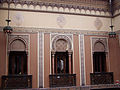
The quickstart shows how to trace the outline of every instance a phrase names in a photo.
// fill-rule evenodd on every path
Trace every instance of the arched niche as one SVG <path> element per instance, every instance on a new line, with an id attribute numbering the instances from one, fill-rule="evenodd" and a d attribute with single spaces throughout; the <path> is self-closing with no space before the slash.
<path id="1" fill-rule="evenodd" d="M 9 53 L 11 51 L 23 51 L 28 52 L 28 43 L 27 38 L 24 37 L 26 36 L 22 36 L 12 35 L 14 36 L 10 36 L 8 45 L 8 49 Z M 22 39 L 22 37 L 23 37 L 23 38 Z M 25 39 L 24 40 L 24 38 L 25 38 Z"/>
<path id="2" fill-rule="evenodd" d="M 94 45 L 94 52 L 105 52 L 106 51 L 105 46 L 101 41 L 97 41 Z"/>
<path id="3" fill-rule="evenodd" d="M 9 51 L 8 60 L 9 58 L 8 67 L 8 73 L 12 75 L 16 74 L 14 75 L 28 74 L 28 67 L 27 67 L 29 63 L 28 56 L 28 48 L 29 36 L 24 34 L 19 35 L 17 34 L 12 34 L 8 36 L 8 45 L 7 43 L 8 47 L 8 53 Z"/>
<path id="4" fill-rule="evenodd" d="M 60 51 L 64 52 L 67 51 L 71 51 L 72 49 L 72 45 L 70 40 L 67 36 L 63 35 L 59 35 L 55 37 L 52 42 L 52 50 L 60 52 Z"/>
<path id="5" fill-rule="evenodd" d="M 107 63 L 107 58 L 106 53 L 107 55 L 106 51 L 107 53 L 107 47 L 108 49 L 107 44 L 107 38 L 92 38 L 92 50 L 93 54 L 92 52 L 93 56 L 92 54 L 93 58 L 93 70 L 94 74 L 96 72 L 106 72 L 107 70 L 107 64 L 106 61 Z"/>
<path id="6" fill-rule="evenodd" d="M 26 51 L 26 46 L 23 40 L 19 39 L 16 39 L 10 43 L 10 51 Z"/>
<path id="7" fill-rule="evenodd" d="M 108 52 L 107 38 L 92 38 L 92 52 Z"/>
<path id="8" fill-rule="evenodd" d="M 72 64 L 73 66 L 72 59 L 72 47 L 71 40 L 68 36 L 64 35 L 57 35 L 56 37 L 55 35 L 52 41 L 52 46 L 51 50 L 52 48 L 51 53 L 51 65 L 52 67 L 51 68 L 52 74 L 64 74 L 68 73 L 71 74 L 73 72 L 72 69 L 73 71 L 72 66 L 73 68 Z M 63 69 L 61 68 L 64 67 Z"/>

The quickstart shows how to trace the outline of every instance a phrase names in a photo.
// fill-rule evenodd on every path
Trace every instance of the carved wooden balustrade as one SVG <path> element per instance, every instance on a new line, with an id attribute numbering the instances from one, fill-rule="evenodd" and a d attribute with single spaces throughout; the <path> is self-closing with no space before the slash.
<path id="1" fill-rule="evenodd" d="M 113 84 L 114 83 L 113 76 L 113 72 L 99 72 L 95 73 L 90 73 L 91 85 L 105 84 Z"/>
<path id="2" fill-rule="evenodd" d="M 5 89 L 12 89 L 25 88 L 32 88 L 32 75 L 11 75 L 5 76 L 6 75 L 2 76 L 2 88 Z"/>
<path id="3" fill-rule="evenodd" d="M 54 75 L 49 75 L 49 81 L 50 87 L 59 87 L 72 86 L 76 86 L 76 74 L 58 74 Z"/>

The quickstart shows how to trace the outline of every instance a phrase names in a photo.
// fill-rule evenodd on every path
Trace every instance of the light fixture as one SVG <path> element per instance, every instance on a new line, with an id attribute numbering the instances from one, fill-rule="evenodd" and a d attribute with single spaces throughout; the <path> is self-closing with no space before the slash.
<path id="1" fill-rule="evenodd" d="M 9 26 L 9 24 L 11 21 L 9 18 L 9 11 L 10 5 L 8 1 L 8 19 L 6 20 L 7 24 L 8 25 L 4 27 L 3 30 L 5 33 L 10 34 L 13 30 L 11 26 Z"/>
<path id="2" fill-rule="evenodd" d="M 110 28 L 111 28 L 111 32 L 109 32 L 109 37 L 112 38 L 116 38 L 116 34 L 113 30 L 113 27 L 115 26 L 111 25 Z"/>
<path id="3" fill-rule="evenodd" d="M 114 27 L 112 22 L 113 16 L 113 4 L 112 6 L 113 0 L 109 0 L 110 7 L 111 19 L 111 26 L 110 27 L 111 31 L 109 33 L 109 37 L 112 38 L 116 38 L 116 33 L 113 31 Z"/>

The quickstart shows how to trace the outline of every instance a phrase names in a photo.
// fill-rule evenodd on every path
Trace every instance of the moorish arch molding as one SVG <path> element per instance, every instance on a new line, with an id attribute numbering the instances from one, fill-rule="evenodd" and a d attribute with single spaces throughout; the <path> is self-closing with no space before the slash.
<path id="1" fill-rule="evenodd" d="M 107 38 L 92 38 L 92 52 L 108 52 L 108 49 Z"/>
<path id="2" fill-rule="evenodd" d="M 10 44 L 10 51 L 26 51 L 26 45 L 23 40 L 19 39 L 17 39 L 13 40 Z"/>
<path id="3" fill-rule="evenodd" d="M 105 46 L 103 42 L 99 41 L 97 41 L 94 45 L 94 52 L 106 52 Z"/>
<path id="4" fill-rule="evenodd" d="M 52 68 L 52 74 L 56 74 L 55 73 L 54 69 L 55 71 L 55 65 L 54 67 L 55 62 L 55 58 L 56 52 L 67 52 L 68 54 L 69 68 L 69 74 L 73 73 L 72 72 L 72 65 L 71 67 L 72 63 L 72 54 L 73 50 L 72 52 L 72 46 L 70 36 L 64 35 L 54 35 L 56 34 L 52 35 L 54 38 L 52 38 L 52 46 L 51 50 L 52 48 L 51 52 L 52 58 L 51 59 L 52 63 L 51 67 L 52 65 L 51 70 Z"/>
<path id="5" fill-rule="evenodd" d="M 11 35 L 10 34 L 9 38 L 8 42 L 9 40 L 8 45 L 8 52 L 13 51 L 26 51 L 27 54 L 28 52 L 28 47 L 29 43 L 27 42 L 29 42 L 28 35 Z"/>
<path id="6" fill-rule="evenodd" d="M 71 51 L 72 50 L 72 46 L 71 41 L 66 35 L 58 35 L 53 39 L 52 44 L 52 51 L 62 51 L 60 50 L 68 51 L 66 50 Z M 61 49 L 62 48 L 58 48 L 60 47 L 60 43 L 62 47 L 63 46 L 65 47 Z"/>
<path id="7" fill-rule="evenodd" d="M 38 5 L 40 6 L 44 6 L 43 5 L 47 7 L 49 6 L 54 7 L 61 8 L 59 7 L 66 8 L 72 9 L 70 8 L 77 9 L 75 8 L 80 9 L 92 10 L 99 11 L 103 11 L 108 12 L 109 11 L 108 8 L 106 8 L 108 4 L 108 2 L 106 1 L 90 0 L 65 0 L 64 2 L 61 0 L 9 0 L 10 5 L 12 3 L 16 4 L 15 5 L 19 4 L 23 6 L 25 4 L 27 4 L 27 6 L 33 5 L 34 7 Z M 4 3 L 8 2 L 8 0 L 0 0 L 0 3 Z"/>

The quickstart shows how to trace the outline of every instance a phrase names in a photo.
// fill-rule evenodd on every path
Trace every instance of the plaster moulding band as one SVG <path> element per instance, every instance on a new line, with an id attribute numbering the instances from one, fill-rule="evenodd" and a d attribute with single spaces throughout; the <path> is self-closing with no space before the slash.
<path id="1" fill-rule="evenodd" d="M 103 0 L 105 1 L 100 0 L 102 1 L 96 0 L 9 0 L 10 6 L 12 3 L 12 6 L 15 6 L 10 9 L 16 10 L 31 11 L 43 12 L 58 13 L 71 14 L 82 15 L 81 12 L 80 14 L 81 10 L 84 10 L 85 13 L 83 15 L 95 16 L 106 17 L 110 17 L 108 5 L 110 3 L 106 0 L 107 1 Z M 114 11 L 115 12 L 120 9 L 120 1 L 116 0 L 114 3 Z M 0 0 L 0 9 L 5 9 L 6 5 L 5 8 L 3 4 L 8 3 L 8 0 Z M 44 7 L 45 11 L 40 9 L 44 6 L 45 8 Z M 95 15 L 96 12 L 99 12 L 99 15 Z M 23 6 L 26 5 L 26 7 L 24 10 Z M 65 9 L 68 9 L 67 13 L 66 11 L 65 13 Z M 58 9 L 54 11 L 54 8 L 56 8 Z M 15 8 L 17 7 L 18 4 L 19 6 L 19 8 Z M 94 11 L 94 14 L 90 12 L 93 11 Z M 36 7 L 38 7 L 37 9 L 36 11 Z M 87 13 L 85 12 L 90 11 Z M 114 13 L 115 15 L 116 17 L 116 14 Z M 55 12 L 56 11 L 58 12 Z M 79 12 L 76 12 L 77 11 Z"/>
<path id="2" fill-rule="evenodd" d="M 11 27 L 13 28 L 13 32 L 16 33 L 35 33 L 39 32 L 48 33 L 56 33 L 69 34 L 78 34 L 91 35 L 108 35 L 108 32 L 106 31 L 96 31 L 92 30 L 94 31 L 83 30 L 69 29 L 64 29 L 50 28 L 37 28 L 23 27 Z M 3 32 L 3 27 L 0 26 L 0 31 Z"/>
<path id="3" fill-rule="evenodd" d="M 42 10 L 28 9 L 24 9 L 20 8 L 22 9 L 18 8 L 11 8 L 8 10 L 18 11 L 23 11 L 32 12 L 36 12 L 49 13 L 62 14 L 76 15 L 86 16 L 97 17 L 107 18 L 111 18 L 110 15 L 102 15 L 98 14 L 100 15 L 92 14 L 82 13 L 78 12 L 80 13 L 76 12 L 70 12 L 60 11 L 56 11 Z M 7 10 L 9 9 L 7 8 L 0 7 L 0 10 Z M 75 9 L 75 11 L 76 11 L 76 10 Z M 86 10 L 85 11 L 86 13 Z M 95 12 L 96 12 L 96 11 L 95 10 Z M 99 10 L 99 12 L 100 12 L 100 11 Z M 105 11 L 105 13 L 106 13 L 106 12 Z"/>
<path id="4" fill-rule="evenodd" d="M 10 3 L 12 3 L 16 5 L 19 4 L 23 6 L 25 4 L 29 7 L 31 5 L 35 6 L 34 7 L 38 5 L 39 6 L 53 7 L 52 8 L 54 7 L 61 8 L 59 7 L 66 8 L 81 9 L 89 10 L 102 11 L 108 11 L 108 8 L 106 8 L 108 3 L 109 2 L 103 1 L 99 2 L 96 0 L 71 0 L 73 1 L 69 0 L 64 0 L 66 1 L 58 0 L 9 0 L 9 2 Z M 8 1 L 8 0 L 0 0 L 0 3 L 7 3 Z"/>

